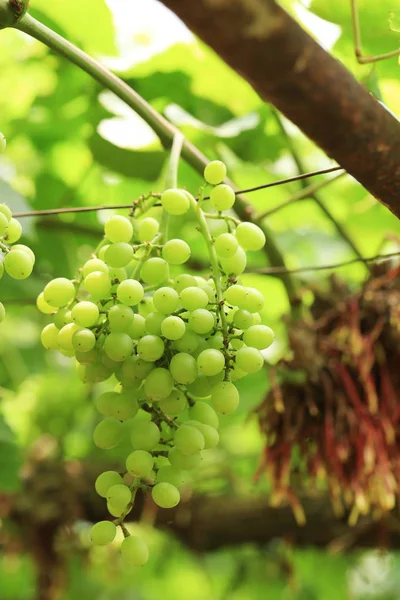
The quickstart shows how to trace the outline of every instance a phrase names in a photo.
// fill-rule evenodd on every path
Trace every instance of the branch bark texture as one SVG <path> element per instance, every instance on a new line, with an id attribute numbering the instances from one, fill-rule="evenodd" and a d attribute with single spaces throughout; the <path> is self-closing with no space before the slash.
<path id="1" fill-rule="evenodd" d="M 233 68 L 248 81 L 264 100 L 272 103 L 309 137 L 353 176 L 373 195 L 390 209 L 396 216 L 400 218 L 400 122 L 375 99 L 353 76 L 344 66 L 330 55 L 310 36 L 273 0 L 198 0 L 191 2 L 184 0 L 162 0 L 164 4 L 177 14 L 186 24 Z"/>

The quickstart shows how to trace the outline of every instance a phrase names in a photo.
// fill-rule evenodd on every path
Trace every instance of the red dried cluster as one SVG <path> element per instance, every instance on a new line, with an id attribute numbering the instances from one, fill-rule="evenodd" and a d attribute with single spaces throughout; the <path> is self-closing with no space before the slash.
<path id="1" fill-rule="evenodd" d="M 392 510 L 400 493 L 400 287 L 399 268 L 382 273 L 383 267 L 379 267 L 360 293 L 352 294 L 347 287 L 333 279 L 328 294 L 316 293 L 309 317 L 289 325 L 289 338 L 293 354 L 290 360 L 281 361 L 271 375 L 272 389 L 259 409 L 260 424 L 267 440 L 259 472 L 267 471 L 273 483 L 272 503 L 277 504 L 283 501 L 290 501 L 299 522 L 305 518 L 296 494 L 326 482 L 336 511 L 342 515 L 345 508 L 350 511 L 349 520 L 354 523 L 360 514 Z"/>

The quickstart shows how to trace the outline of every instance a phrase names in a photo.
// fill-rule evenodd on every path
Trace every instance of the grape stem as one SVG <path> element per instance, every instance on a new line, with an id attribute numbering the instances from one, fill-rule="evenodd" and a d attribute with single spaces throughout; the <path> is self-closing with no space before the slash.
<path id="1" fill-rule="evenodd" d="M 184 138 L 183 134 L 178 130 L 174 136 L 169 158 L 165 180 L 165 189 L 178 188 L 178 172 L 179 164 Z M 169 216 L 166 210 L 163 207 L 160 222 L 160 228 L 157 241 L 161 244 L 168 239 L 168 230 Z"/>

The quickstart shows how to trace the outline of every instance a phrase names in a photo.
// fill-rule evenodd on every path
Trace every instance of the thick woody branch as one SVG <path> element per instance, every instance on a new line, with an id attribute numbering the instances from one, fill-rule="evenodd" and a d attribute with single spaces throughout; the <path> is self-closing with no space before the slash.
<path id="1" fill-rule="evenodd" d="M 400 122 L 377 101 L 353 76 L 347 69 L 324 50 L 279 6 L 272 0 L 198 0 L 192 3 L 185 0 L 161 0 L 234 69 L 248 81 L 264 100 L 272 103 L 309 137 L 353 176 L 372 194 L 389 208 L 396 216 L 400 218 Z"/>

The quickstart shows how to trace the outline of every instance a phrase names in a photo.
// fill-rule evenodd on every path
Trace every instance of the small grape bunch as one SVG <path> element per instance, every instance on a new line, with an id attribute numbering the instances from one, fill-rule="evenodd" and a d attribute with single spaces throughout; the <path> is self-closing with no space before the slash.
<path id="1" fill-rule="evenodd" d="M 236 197 L 233 190 L 222 182 L 227 171 L 224 164 L 214 160 L 205 170 L 206 182 L 214 185 L 210 194 L 213 213 L 203 212 L 201 194 L 198 201 L 184 189 L 168 189 L 161 196 L 162 210 L 171 218 L 177 218 L 192 210 L 207 246 L 212 272 L 205 278 L 181 271 L 191 256 L 190 246 L 180 238 L 166 240 L 158 220 L 145 215 L 146 206 L 136 212 L 133 220 L 115 214 L 105 224 L 105 237 L 94 254 L 83 266 L 75 280 L 59 277 L 48 283 L 38 298 L 37 305 L 42 312 L 53 315 L 53 321 L 44 327 L 41 337 L 45 347 L 76 359 L 78 374 L 83 381 L 91 384 L 115 378 L 109 390 L 95 398 L 95 405 L 102 418 L 93 432 L 94 445 L 105 450 L 116 448 L 127 435 L 133 448 L 126 458 L 124 472 L 107 471 L 98 476 L 95 485 L 97 493 L 106 500 L 109 513 L 114 519 L 95 524 L 91 531 L 92 544 L 103 545 L 113 542 L 119 525 L 125 534 L 121 549 L 122 558 L 131 565 L 144 565 L 148 558 L 148 547 L 142 539 L 128 534 L 123 522 L 133 506 L 138 489 L 147 491 L 158 506 L 164 509 L 173 509 L 180 502 L 180 490 L 187 471 L 198 469 L 206 452 L 219 445 L 219 416 L 233 413 L 239 405 L 239 392 L 234 382 L 263 368 L 264 360 L 261 351 L 269 347 L 275 338 L 272 330 L 261 322 L 260 312 L 264 304 L 264 297 L 257 289 L 242 285 L 238 278 L 246 266 L 246 251 L 261 249 L 266 242 L 262 230 L 250 223 L 241 223 L 223 212 L 232 208 Z M 226 224 L 226 230 L 214 237 L 207 222 L 216 216 Z"/>
<path id="2" fill-rule="evenodd" d="M 12 213 L 9 207 L 4 204 L 0 204 L 0 280 L 5 272 L 11 277 L 19 280 L 26 279 L 32 272 L 35 260 L 35 256 L 32 250 L 28 246 L 21 244 L 14 244 L 20 239 L 22 232 L 21 223 L 12 217 Z M 4 320 L 6 314 L 4 305 L 0 301 L 0 323 Z"/>

